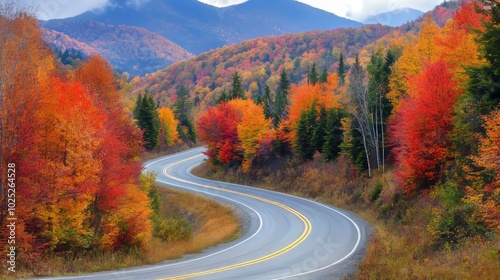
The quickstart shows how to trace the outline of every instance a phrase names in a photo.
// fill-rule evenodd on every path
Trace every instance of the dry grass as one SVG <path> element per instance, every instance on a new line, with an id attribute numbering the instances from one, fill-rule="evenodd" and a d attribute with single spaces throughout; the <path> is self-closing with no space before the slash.
<path id="1" fill-rule="evenodd" d="M 201 196 L 177 191 L 165 188 L 159 188 L 164 204 L 161 211 L 163 217 L 180 216 L 186 219 L 189 225 L 193 228 L 192 239 L 167 242 L 163 242 L 158 239 L 152 240 L 150 247 L 144 250 L 131 250 L 127 252 L 99 253 L 94 252 L 72 258 L 56 256 L 44 256 L 33 266 L 24 268 L 16 273 L 16 278 L 24 278 L 36 276 L 56 276 L 74 274 L 79 274 L 117 269 L 157 263 L 167 260 L 179 258 L 186 254 L 199 252 L 209 247 L 232 240 L 240 234 L 240 223 L 229 206 L 222 205 L 214 200 L 205 198 Z M 7 279 L 7 275 L 3 274 L 0 279 Z"/>
<path id="2" fill-rule="evenodd" d="M 246 175 L 237 170 L 213 173 L 205 166 L 192 170 L 195 175 L 212 179 L 240 183 L 283 192 L 319 200 L 354 212 L 369 222 L 374 232 L 367 249 L 366 257 L 359 265 L 358 271 L 347 278 L 355 279 L 500 279 L 500 244 L 497 236 L 493 232 L 488 239 L 472 238 L 462 241 L 457 248 L 444 248 L 435 246 L 431 235 L 427 230 L 427 225 L 431 216 L 432 200 L 425 196 L 410 200 L 398 197 L 398 192 L 394 182 L 394 172 L 389 170 L 386 174 L 375 174 L 371 180 L 358 174 L 345 158 L 333 164 L 327 164 L 317 161 L 298 165 L 291 163 L 274 170 L 260 170 L 251 175 Z M 372 191 L 377 181 L 382 183 L 383 189 L 376 201 L 370 202 Z"/>

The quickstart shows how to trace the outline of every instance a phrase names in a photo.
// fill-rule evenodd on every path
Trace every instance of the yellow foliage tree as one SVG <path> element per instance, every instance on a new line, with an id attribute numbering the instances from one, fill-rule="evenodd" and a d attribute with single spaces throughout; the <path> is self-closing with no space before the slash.
<path id="1" fill-rule="evenodd" d="M 177 127 L 179 123 L 175 118 L 173 111 L 169 108 L 164 107 L 159 109 L 158 110 L 161 127 L 160 125 L 160 133 L 163 137 L 163 141 L 166 146 L 169 147 L 175 144 L 178 140 L 178 134 Z"/>
<path id="2" fill-rule="evenodd" d="M 440 47 L 436 43 L 436 36 L 441 32 L 441 28 L 434 23 L 431 17 L 427 17 L 419 34 L 414 42 L 407 44 L 403 51 L 402 55 L 392 68 L 392 73 L 389 84 L 390 90 L 388 97 L 396 109 L 399 105 L 399 99 L 407 94 L 412 95 L 417 89 L 408 84 L 408 81 L 419 73 L 424 68 L 427 63 L 435 62 L 441 55 Z"/>
<path id="3" fill-rule="evenodd" d="M 264 113 L 263 108 L 250 100 L 236 100 L 231 101 L 241 114 L 241 121 L 237 127 L 238 135 L 244 155 L 244 159 L 242 167 L 244 172 L 248 171 L 252 165 L 254 159 L 266 152 L 262 151 L 260 145 L 263 139 L 274 137 L 274 130 L 271 128 L 272 124 L 270 119 L 266 119 Z"/>

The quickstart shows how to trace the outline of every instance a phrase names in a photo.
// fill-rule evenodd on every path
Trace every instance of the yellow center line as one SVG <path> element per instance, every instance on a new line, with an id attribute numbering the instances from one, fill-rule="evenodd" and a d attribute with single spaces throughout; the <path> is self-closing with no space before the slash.
<path id="1" fill-rule="evenodd" d="M 159 279 L 162 280 L 185 279 L 196 277 L 227 271 L 252 265 L 272 259 L 284 254 L 295 248 L 305 240 L 310 235 L 312 228 L 312 224 L 304 215 L 292 208 L 281 203 L 260 197 L 240 192 L 215 187 L 192 182 L 175 177 L 168 174 L 167 170 L 172 167 L 179 164 L 194 159 L 203 155 L 197 155 L 171 164 L 163 169 L 163 173 L 168 177 L 175 180 L 193 185 L 200 186 L 206 188 L 220 191 L 244 196 L 259 200 L 279 207 L 291 213 L 299 218 L 304 223 L 304 229 L 301 235 L 294 241 L 285 247 L 268 255 L 255 259 L 237 264 L 227 266 L 210 270 L 188 274 L 167 278 Z"/>

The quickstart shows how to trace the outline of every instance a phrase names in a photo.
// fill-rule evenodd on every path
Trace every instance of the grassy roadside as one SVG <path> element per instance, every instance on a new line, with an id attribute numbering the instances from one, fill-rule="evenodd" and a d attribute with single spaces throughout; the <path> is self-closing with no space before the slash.
<path id="1" fill-rule="evenodd" d="M 453 247 L 441 247 L 437 246 L 427 228 L 432 212 L 433 202 L 431 198 L 423 196 L 411 200 L 403 199 L 398 193 L 394 183 L 394 172 L 389 171 L 384 174 L 375 174 L 371 179 L 358 175 L 355 169 L 345 161 L 341 159 L 332 165 L 316 161 L 303 164 L 287 163 L 285 168 L 277 168 L 278 171 L 260 170 L 251 175 L 244 174 L 236 170 L 227 170 L 214 173 L 205 164 L 192 171 L 195 175 L 206 178 L 244 184 L 283 192 L 317 200 L 349 210 L 359 215 L 370 223 L 374 231 L 365 258 L 358 266 L 358 271 L 346 278 L 351 279 L 500 279 L 500 243 L 497 235 L 493 233 L 488 236 L 465 239 Z"/>
<path id="2" fill-rule="evenodd" d="M 165 188 L 159 188 L 160 194 L 163 200 L 163 204 L 160 208 L 161 214 L 165 218 L 177 221 L 185 221 L 190 230 L 192 238 L 188 239 L 164 242 L 158 239 L 153 240 L 150 247 L 144 250 L 132 250 L 109 253 L 102 253 L 90 252 L 69 258 L 65 256 L 45 256 L 36 264 L 29 268 L 16 272 L 16 278 L 24 278 L 38 276 L 57 276 L 73 274 L 79 274 L 117 269 L 157 263 L 167 260 L 179 258 L 186 254 L 199 252 L 204 249 L 218 244 L 230 241 L 240 234 L 240 223 L 230 206 L 222 205 L 214 200 L 205 198 L 201 196 Z"/>

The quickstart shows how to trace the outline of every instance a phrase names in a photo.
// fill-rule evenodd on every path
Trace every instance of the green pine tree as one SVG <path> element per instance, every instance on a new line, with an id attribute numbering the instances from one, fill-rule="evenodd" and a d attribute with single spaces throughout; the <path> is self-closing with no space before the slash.
<path id="1" fill-rule="evenodd" d="M 217 104 L 228 102 L 231 99 L 229 95 L 225 89 L 223 89 L 223 90 L 217 101 Z"/>
<path id="2" fill-rule="evenodd" d="M 315 149 L 314 145 L 313 140 L 314 131 L 316 127 L 316 121 L 317 113 L 316 106 L 314 103 L 313 106 L 308 110 L 302 112 L 298 121 L 297 126 L 297 133 L 296 150 L 299 157 L 304 160 L 312 160 L 314 156 Z"/>
<path id="3" fill-rule="evenodd" d="M 235 99 L 239 98 L 241 99 L 245 99 L 245 95 L 241 79 L 240 75 L 239 75 L 238 71 L 235 71 L 235 72 L 232 79 L 232 88 L 230 94 L 230 99 Z"/>
<path id="4" fill-rule="evenodd" d="M 291 86 L 289 78 L 284 69 L 283 69 L 280 75 L 280 81 L 276 93 L 274 111 L 273 125 L 276 127 L 285 119 L 288 117 L 288 109 L 290 101 L 289 100 L 290 88 Z"/>
<path id="5" fill-rule="evenodd" d="M 346 67 L 343 54 L 341 51 L 339 58 L 339 64 L 337 72 L 340 79 L 340 84 L 344 86 L 346 74 Z"/>
<path id="6" fill-rule="evenodd" d="M 327 124 L 327 114 L 328 114 L 327 110 L 323 107 L 321 107 L 319 114 L 319 118 L 317 119 L 313 134 L 312 141 L 313 146 L 314 150 L 319 152 L 322 153 L 325 139 L 326 133 L 328 129 Z"/>
<path id="7" fill-rule="evenodd" d="M 308 83 L 314 85 L 316 85 L 319 81 L 319 75 L 316 68 L 316 64 L 314 63 L 313 62 L 312 68 L 309 74 L 308 75 Z"/>
<path id="8" fill-rule="evenodd" d="M 341 119 L 341 113 L 334 109 L 330 109 L 327 114 L 326 126 L 327 128 L 325 135 L 323 149 L 323 153 L 327 161 L 331 161 L 336 159 L 339 155 L 341 151 L 340 147 L 342 143 L 343 137 L 343 133 Z"/>
<path id="9" fill-rule="evenodd" d="M 177 92 L 177 99 L 174 105 L 174 114 L 179 123 L 177 130 L 179 134 L 179 138 L 185 141 L 190 141 L 196 144 L 196 135 L 194 126 L 191 116 L 192 110 L 194 106 L 193 101 L 189 97 L 189 93 L 187 89 L 182 85 Z"/>
<path id="10" fill-rule="evenodd" d="M 266 118 L 274 118 L 274 102 L 271 95 L 271 91 L 268 85 L 267 86 L 266 84 L 264 93 L 261 99 L 261 103 L 263 104 L 264 113 Z"/>
<path id="11" fill-rule="evenodd" d="M 326 66 L 325 66 L 320 76 L 319 81 L 321 83 L 326 83 L 328 78 L 328 72 Z"/>
<path id="12" fill-rule="evenodd" d="M 143 96 L 140 101 L 142 101 L 138 105 L 138 114 L 137 116 L 139 128 L 143 131 L 143 139 L 147 150 L 153 150 L 158 146 L 160 129 L 160 123 L 157 108 L 157 104 L 152 95 L 146 90 L 145 94 Z"/>
<path id="13" fill-rule="evenodd" d="M 142 105 L 142 100 L 143 98 L 141 93 L 139 93 L 137 98 L 136 101 L 133 112 L 135 119 L 139 120 L 140 109 L 141 103 Z"/>

